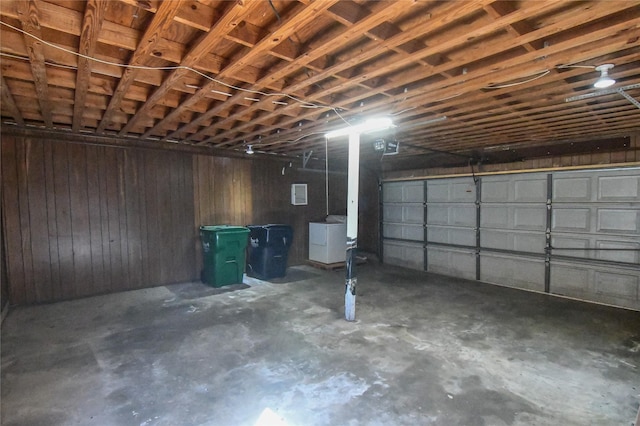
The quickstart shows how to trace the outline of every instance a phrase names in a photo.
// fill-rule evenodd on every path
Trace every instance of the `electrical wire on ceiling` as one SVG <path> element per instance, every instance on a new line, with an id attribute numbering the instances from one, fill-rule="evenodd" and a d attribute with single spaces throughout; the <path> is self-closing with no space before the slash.
<path id="1" fill-rule="evenodd" d="M 541 78 L 549 74 L 551 70 L 545 70 L 531 78 L 527 79 L 527 80 L 511 83 L 496 85 L 485 86 L 484 88 L 487 89 L 494 89 L 507 88 L 516 86 L 529 83 L 536 80 Z"/>
<path id="2" fill-rule="evenodd" d="M 101 59 L 82 54 L 44 40 L 23 30 L 0 20 L 0 24 L 26 35 L 48 46 L 91 61 L 108 65 L 131 69 L 164 71 L 183 70 L 192 72 L 206 79 L 232 89 L 247 93 L 256 94 L 269 97 L 285 97 L 299 103 L 304 107 L 309 108 L 329 109 L 335 111 L 337 107 L 322 105 L 306 101 L 286 93 L 273 93 L 236 86 L 217 79 L 195 69 L 190 67 L 181 65 L 173 66 L 166 66 L 162 67 L 124 64 Z M 47 61 L 45 64 L 70 69 L 77 69 L 77 67 L 59 64 Z M 7 54 L 0 51 L 0 56 L 7 56 L 28 61 L 30 61 L 30 58 Z"/>

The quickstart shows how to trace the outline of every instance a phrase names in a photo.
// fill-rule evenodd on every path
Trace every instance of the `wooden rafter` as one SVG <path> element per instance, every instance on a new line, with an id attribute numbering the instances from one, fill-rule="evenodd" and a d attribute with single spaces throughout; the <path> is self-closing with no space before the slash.
<path id="1" fill-rule="evenodd" d="M 13 118 L 18 125 L 24 126 L 24 121 L 19 109 L 18 108 L 13 97 L 4 77 L 5 76 L 0 76 L 1 83 L 2 97 L 2 102 L 8 110 L 9 113 Z"/>
<path id="2" fill-rule="evenodd" d="M 25 34 L 24 39 L 30 61 L 33 78 L 37 95 L 38 102 L 45 125 L 50 128 L 53 126 L 51 106 L 49 102 L 48 86 L 43 46 L 41 42 Z M 25 0 L 17 2 L 17 14 L 21 23 L 22 29 L 29 34 L 42 39 L 42 35 L 39 20 L 39 16 L 38 3 L 33 0 Z"/>
<path id="3" fill-rule="evenodd" d="M 248 53 L 244 55 L 238 60 L 228 66 L 218 74 L 218 78 L 227 77 L 232 77 L 235 72 L 246 63 L 248 63 L 259 56 L 263 55 L 289 37 L 301 26 L 307 24 L 312 20 L 316 18 L 318 14 L 335 4 L 337 0 L 325 0 L 315 3 L 307 7 L 296 15 L 295 19 L 290 19 L 282 23 L 274 32 L 257 43 Z M 221 107 L 215 107 L 191 122 L 188 126 L 197 126 L 217 113 Z M 247 95 L 244 93 L 237 93 L 229 99 L 229 102 L 236 102 Z M 210 91 L 215 82 L 209 82 L 201 91 Z"/>
<path id="4" fill-rule="evenodd" d="M 234 3 L 201 40 L 192 48 L 184 59 L 181 64 L 184 67 L 193 67 L 200 62 L 207 53 L 217 45 L 224 36 L 232 30 L 242 21 L 243 17 L 250 13 L 258 6 L 258 2 L 254 0 L 246 4 L 243 2 Z M 187 73 L 186 69 L 179 69 L 173 71 L 169 76 L 147 101 L 138 112 L 120 132 L 121 135 L 126 134 L 137 121 L 141 117 L 145 114 L 177 84 Z M 193 104 L 205 96 L 206 92 L 202 90 L 187 101 L 188 105 Z M 177 114 L 183 106 L 182 106 L 173 111 Z"/>
<path id="5" fill-rule="evenodd" d="M 145 64 L 149 56 L 157 44 L 172 22 L 184 0 L 163 1 L 157 11 L 151 23 L 147 28 L 128 64 L 130 66 L 139 66 Z M 110 101 L 106 111 L 97 129 L 98 133 L 104 132 L 105 128 L 110 122 L 113 115 L 120 105 L 126 93 L 133 82 L 139 69 L 128 67 L 130 68 L 126 68 Z"/>
<path id="6" fill-rule="evenodd" d="M 66 129 L 72 134 L 104 133 L 109 128 L 128 141 L 134 138 L 170 140 L 238 154 L 244 141 L 260 139 L 258 151 L 294 155 L 310 149 L 324 152 L 323 130 L 344 124 L 332 108 L 347 120 L 365 115 L 392 114 L 398 125 L 396 132 L 411 147 L 393 157 L 393 161 L 419 152 L 421 147 L 466 152 L 510 143 L 540 145 L 587 135 L 612 137 L 640 127 L 640 110 L 618 94 L 565 103 L 563 99 L 592 92 L 596 65 L 612 63 L 617 86 L 640 84 L 640 4 L 632 0 L 561 2 L 553 0 L 524 0 L 512 3 L 497 0 L 368 2 L 345 0 L 240 1 L 212 0 L 89 0 L 83 3 L 54 0 L 0 0 L 0 47 L 2 74 L 2 119 L 22 125 Z M 157 64 L 180 67 L 172 71 L 133 67 Z M 331 153 L 346 154 L 345 147 L 331 145 Z M 639 99 L 640 86 L 627 94 Z M 424 125 L 443 115 L 448 119 Z M 131 13 L 138 13 L 143 19 L 131 19 Z"/>
<path id="7" fill-rule="evenodd" d="M 94 57 L 96 48 L 96 44 L 102 27 L 107 0 L 87 0 L 78 52 L 82 55 L 78 59 L 78 66 L 76 80 L 74 104 L 74 111 L 72 129 L 75 133 L 81 128 L 82 123 L 83 112 L 85 105 L 91 73 L 91 62 L 85 57 Z"/>

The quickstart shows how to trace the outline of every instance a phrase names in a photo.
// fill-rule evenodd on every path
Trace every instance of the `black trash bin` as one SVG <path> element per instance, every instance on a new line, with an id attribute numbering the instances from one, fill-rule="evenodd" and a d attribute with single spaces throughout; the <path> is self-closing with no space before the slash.
<path id="1" fill-rule="evenodd" d="M 267 225 L 249 225 L 249 242 L 247 268 L 247 275 L 264 280 L 268 280 L 274 278 L 285 277 L 288 258 L 288 253 L 293 237 L 293 230 L 291 226 L 280 224 L 269 224 Z"/>

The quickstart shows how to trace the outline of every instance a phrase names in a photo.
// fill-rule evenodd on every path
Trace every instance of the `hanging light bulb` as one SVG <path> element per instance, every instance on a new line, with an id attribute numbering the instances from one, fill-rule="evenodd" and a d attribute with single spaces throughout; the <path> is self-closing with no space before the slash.
<path id="1" fill-rule="evenodd" d="M 612 64 L 604 64 L 599 66 L 594 69 L 601 72 L 601 74 L 597 81 L 594 83 L 594 87 L 599 88 L 606 88 L 612 86 L 615 82 L 615 80 L 608 76 L 608 71 L 615 66 Z"/>
<path id="2" fill-rule="evenodd" d="M 253 145 L 249 144 L 246 149 L 246 154 L 253 154 L 254 152 L 252 148 L 252 146 Z"/>

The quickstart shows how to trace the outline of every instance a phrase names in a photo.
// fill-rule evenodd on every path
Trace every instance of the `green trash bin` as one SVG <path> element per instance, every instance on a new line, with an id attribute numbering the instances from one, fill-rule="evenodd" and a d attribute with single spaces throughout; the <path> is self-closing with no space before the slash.
<path id="1" fill-rule="evenodd" d="M 202 281 L 207 284 L 214 287 L 219 287 L 242 282 L 245 264 L 245 255 L 249 231 L 247 228 L 238 226 L 218 225 L 214 226 L 200 226 L 200 235 L 203 252 L 203 272 Z"/>

